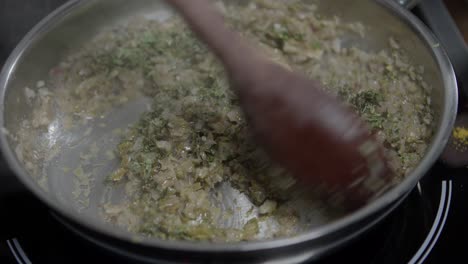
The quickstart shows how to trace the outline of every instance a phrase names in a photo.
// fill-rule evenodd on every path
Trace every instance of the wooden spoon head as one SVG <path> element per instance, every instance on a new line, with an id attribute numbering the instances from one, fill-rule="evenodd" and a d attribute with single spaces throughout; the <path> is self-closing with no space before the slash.
<path id="1" fill-rule="evenodd" d="M 384 157 L 384 150 L 357 115 L 321 89 L 318 82 L 311 81 L 301 75 L 287 71 L 278 65 L 269 62 L 259 55 L 257 51 L 241 39 L 239 35 L 229 30 L 224 26 L 222 16 L 205 0 L 190 1 L 172 0 L 171 2 L 184 16 L 191 27 L 197 34 L 211 49 L 223 63 L 237 91 L 257 138 L 276 161 L 292 172 L 297 178 L 311 186 L 323 189 L 329 201 L 339 204 L 343 204 L 349 208 L 361 206 L 386 189 L 393 181 L 393 176 Z"/>
<path id="2" fill-rule="evenodd" d="M 263 63 L 258 66 L 258 74 L 249 74 L 250 77 L 232 78 L 239 94 L 245 111 L 256 137 L 275 161 L 287 168 L 301 181 L 313 188 L 323 190 L 322 194 L 328 202 L 352 209 L 360 207 L 389 188 L 394 184 L 395 177 L 386 160 L 383 146 L 370 131 L 365 123 L 352 110 L 324 91 L 319 82 L 310 80 L 299 74 L 288 71 L 278 65 L 270 63 Z"/>

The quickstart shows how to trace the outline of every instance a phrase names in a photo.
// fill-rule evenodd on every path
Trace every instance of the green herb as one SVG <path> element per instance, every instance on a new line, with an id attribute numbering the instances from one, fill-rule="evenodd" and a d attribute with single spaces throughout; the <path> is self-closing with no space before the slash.
<path id="1" fill-rule="evenodd" d="M 382 101 L 383 97 L 380 93 L 373 91 L 362 91 L 355 95 L 350 99 L 350 102 L 355 108 L 361 116 L 365 118 L 367 122 L 371 125 L 371 127 L 380 129 L 383 128 L 383 124 L 386 119 L 386 115 L 378 111 L 377 109 Z"/>
<path id="2" fill-rule="evenodd" d="M 319 41 L 315 41 L 310 44 L 310 45 L 312 49 L 314 49 L 319 50 L 323 48 L 323 46 L 321 42 Z"/>
<path id="3" fill-rule="evenodd" d="M 139 28 L 122 28 L 120 34 L 113 34 L 113 43 L 108 50 L 101 47 L 88 52 L 91 70 L 112 79 L 105 84 L 112 93 L 121 91 L 124 83 L 132 89 L 142 78 L 146 88 L 143 92 L 153 98 L 152 109 L 141 116 L 140 120 L 125 133 L 115 153 L 120 161 L 119 167 L 107 178 L 110 183 L 125 184 L 129 204 L 120 204 L 120 213 L 108 212 L 109 218 L 138 219 L 128 225 L 130 231 L 164 239 L 227 241 L 253 240 L 258 238 L 261 221 L 274 220 L 281 224 L 278 236 L 293 236 L 297 230 L 299 216 L 298 211 L 286 208 L 288 203 L 297 194 L 290 189 L 297 188 L 296 183 L 288 172 L 272 163 L 251 137 L 247 124 L 239 108 L 239 100 L 230 87 L 222 67 L 210 52 L 193 35 L 180 19 L 174 18 L 162 23 L 148 22 Z M 424 141 L 419 137 L 411 144 L 400 135 L 406 132 L 401 108 L 389 114 L 383 101 L 389 98 L 397 80 L 396 53 L 389 58 L 388 53 L 376 54 L 350 47 L 348 52 L 328 54 L 326 47 L 332 46 L 336 38 L 350 31 L 354 25 L 341 24 L 334 20 L 318 19 L 313 8 L 301 1 L 256 0 L 257 9 L 227 6 L 226 19 L 230 25 L 255 41 L 274 59 L 294 69 L 302 70 L 314 78 L 324 82 L 328 91 L 350 105 L 375 130 L 379 130 L 390 145 L 389 150 L 398 153 L 396 160 L 402 164 L 400 170 L 408 168 L 419 160 L 415 154 Z M 226 182 L 247 196 L 257 210 L 259 214 L 239 228 L 227 228 L 219 223 L 222 217 L 227 222 L 238 209 L 234 207 L 226 209 L 212 200 L 220 194 L 219 190 Z M 102 80 L 84 88 L 87 95 L 101 91 Z M 428 108 L 424 108 L 418 119 L 433 120 Z M 420 86 L 413 77 L 410 82 L 416 87 Z M 105 100 L 110 97 L 108 93 L 98 98 Z M 303 211 L 316 210 L 313 205 Z M 410 99 L 418 103 L 417 95 Z M 308 34 L 313 29 L 315 34 Z M 358 75 L 360 69 L 364 74 Z"/>

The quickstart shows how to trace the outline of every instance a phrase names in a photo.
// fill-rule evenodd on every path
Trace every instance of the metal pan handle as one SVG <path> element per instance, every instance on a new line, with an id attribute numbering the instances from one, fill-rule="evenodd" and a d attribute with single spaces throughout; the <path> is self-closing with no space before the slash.
<path id="1" fill-rule="evenodd" d="M 397 3 L 404 7 L 408 9 L 412 9 L 414 7 L 418 4 L 419 4 L 420 0 L 395 0 Z"/>
<path id="2" fill-rule="evenodd" d="M 464 39 L 457 26 L 442 0 L 426 0 L 424 1 L 416 1 L 420 3 L 416 7 L 415 11 L 434 33 L 447 53 L 455 71 L 459 85 L 460 97 L 468 98 L 468 47 Z"/>

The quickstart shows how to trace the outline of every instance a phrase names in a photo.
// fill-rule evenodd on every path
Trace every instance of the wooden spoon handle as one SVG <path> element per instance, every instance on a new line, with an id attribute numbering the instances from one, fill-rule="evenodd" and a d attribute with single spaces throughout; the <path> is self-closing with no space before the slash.
<path id="1" fill-rule="evenodd" d="M 251 61 L 261 61 L 260 55 L 243 40 L 241 39 L 240 35 L 226 27 L 223 17 L 210 1 L 204 0 L 167 0 L 173 6 L 181 13 L 193 31 L 208 45 L 218 58 L 220 58 L 228 69 L 226 70 L 229 72 L 241 73 L 249 75 L 256 67 L 256 63 L 251 63 Z M 246 64 L 243 58 L 249 58 L 249 64 Z M 258 58 L 258 60 L 253 59 Z"/>

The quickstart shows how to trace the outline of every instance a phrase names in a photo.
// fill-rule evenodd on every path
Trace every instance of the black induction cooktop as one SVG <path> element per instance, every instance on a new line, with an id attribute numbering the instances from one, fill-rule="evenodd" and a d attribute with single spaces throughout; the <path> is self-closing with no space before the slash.
<path id="1" fill-rule="evenodd" d="M 438 162 L 397 209 L 372 229 L 342 248 L 337 250 L 316 263 L 374 263 L 378 264 L 403 263 L 417 264 L 422 263 L 468 263 L 468 206 L 466 186 L 468 186 L 468 169 L 451 169 Z M 52 263 L 86 263 L 86 261 L 108 263 L 127 263 L 136 261 L 97 246 L 76 235 L 58 222 L 53 213 L 33 196 L 25 191 L 9 189 L 10 182 L 14 180 L 14 175 L 7 168 L 4 162 L 0 158 L 0 224 L 0 263 Z M 66 0 L 0 0 L 0 64 L 4 61 L 16 44 L 29 29 L 43 17 Z"/>
<path id="2" fill-rule="evenodd" d="M 438 163 L 400 206 L 381 223 L 356 240 L 315 263 L 344 263 L 350 261 L 357 263 L 391 264 L 398 263 L 466 263 L 460 260 L 467 258 L 468 232 L 466 225 L 468 218 L 468 204 L 466 200 L 467 170 L 450 170 Z M 31 195 L 23 192 L 0 197 L 0 208 L 4 213 L 0 220 L 0 263 L 84 263 L 88 261 L 108 263 L 128 263 L 134 261 L 102 248 L 96 246 L 76 235 L 58 222 L 54 215 Z M 9 176 L 5 170 L 1 177 Z"/>

